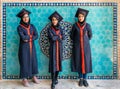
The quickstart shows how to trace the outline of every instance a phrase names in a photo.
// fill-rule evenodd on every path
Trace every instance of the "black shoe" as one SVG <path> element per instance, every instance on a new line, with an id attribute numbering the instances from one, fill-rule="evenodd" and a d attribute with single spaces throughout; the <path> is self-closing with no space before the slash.
<path id="1" fill-rule="evenodd" d="M 83 79 L 80 79 L 79 82 L 79 86 L 83 86 Z"/>
<path id="2" fill-rule="evenodd" d="M 55 85 L 58 84 L 58 80 L 56 80 L 55 83 Z"/>
<path id="3" fill-rule="evenodd" d="M 53 82 L 51 85 L 51 89 L 55 89 L 55 84 Z"/>
<path id="4" fill-rule="evenodd" d="M 83 79 L 83 85 L 86 87 L 90 86 L 89 85 L 87 81 L 88 80 Z"/>

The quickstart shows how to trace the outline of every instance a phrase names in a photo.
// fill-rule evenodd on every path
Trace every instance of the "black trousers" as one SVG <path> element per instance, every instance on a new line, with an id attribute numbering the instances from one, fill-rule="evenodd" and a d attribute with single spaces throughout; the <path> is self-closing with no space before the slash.
<path id="1" fill-rule="evenodd" d="M 52 83 L 56 83 L 55 82 L 57 79 L 59 72 L 60 71 L 55 71 L 57 72 L 51 73 Z"/>

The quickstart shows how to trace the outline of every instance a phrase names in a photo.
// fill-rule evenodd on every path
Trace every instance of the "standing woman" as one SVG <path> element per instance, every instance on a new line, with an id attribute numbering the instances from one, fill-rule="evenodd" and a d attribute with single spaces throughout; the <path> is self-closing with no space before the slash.
<path id="1" fill-rule="evenodd" d="M 62 38 L 63 40 L 62 30 L 60 26 L 59 27 L 59 22 L 63 19 L 59 14 L 59 13 L 55 11 L 49 18 L 51 22 L 51 25 L 49 29 L 48 27 L 48 36 L 50 44 L 49 55 L 50 55 L 49 66 L 49 71 L 51 74 L 52 81 L 51 88 L 52 89 L 53 89 L 55 88 L 55 84 L 58 84 L 58 80 L 57 79 L 59 72 L 60 71 L 62 70 L 61 64 L 62 60 Z"/>
<path id="2" fill-rule="evenodd" d="M 88 82 L 87 84 L 86 77 L 87 73 L 93 72 L 92 71 L 92 64 L 91 55 L 90 42 L 89 42 L 92 37 L 92 33 L 91 29 L 90 24 L 86 23 L 86 18 L 88 14 L 89 11 L 84 9 L 78 8 L 78 9 L 75 16 L 76 17 L 78 18 L 78 22 L 76 22 L 73 26 L 71 34 L 71 38 L 73 41 L 73 50 L 72 54 L 73 52 L 72 61 L 72 65 L 71 65 L 73 73 L 74 72 L 78 72 L 80 78 L 79 85 L 79 86 L 83 86 L 84 85 L 86 87 L 88 87 Z"/>
<path id="3" fill-rule="evenodd" d="M 31 78 L 32 77 L 34 83 L 39 83 L 39 82 L 36 76 L 35 76 L 38 72 L 38 67 L 36 53 L 34 41 L 35 40 L 38 38 L 38 34 L 35 27 L 33 26 L 35 25 L 30 24 L 30 21 L 29 14 L 32 13 L 27 10 L 23 8 L 17 15 L 17 17 L 21 18 L 21 20 L 19 26 L 17 28 L 18 33 L 20 37 L 19 52 L 18 54 L 20 66 L 20 78 L 24 79 L 22 81 L 22 82 L 25 87 L 28 87 L 29 85 L 27 78 Z"/>

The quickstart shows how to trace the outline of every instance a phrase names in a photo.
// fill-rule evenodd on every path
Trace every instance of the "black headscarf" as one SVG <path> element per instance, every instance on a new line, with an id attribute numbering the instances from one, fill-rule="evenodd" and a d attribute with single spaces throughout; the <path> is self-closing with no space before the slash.
<path id="1" fill-rule="evenodd" d="M 16 16 L 20 18 L 21 18 L 20 24 L 25 25 L 23 26 L 28 27 L 30 24 L 30 18 L 29 21 L 28 23 L 26 23 L 23 21 L 23 17 L 26 13 L 27 14 L 29 15 L 31 12 L 23 8 Z"/>
<path id="2" fill-rule="evenodd" d="M 30 23 L 30 19 L 29 17 L 29 22 L 27 23 L 26 24 L 23 20 L 23 18 L 21 18 L 20 24 L 26 27 L 29 27 Z"/>
<path id="3" fill-rule="evenodd" d="M 80 22 L 78 19 L 78 21 L 81 27 L 82 26 L 86 23 L 86 17 L 84 17 L 84 21 Z"/>
<path id="4" fill-rule="evenodd" d="M 52 26 L 55 30 L 59 30 L 59 23 L 58 21 L 57 25 L 50 24 L 52 25 Z"/>
<path id="5" fill-rule="evenodd" d="M 80 8 L 78 8 L 76 13 L 75 16 L 76 17 L 78 18 L 79 13 L 80 14 L 84 15 L 84 20 L 85 21 L 81 22 L 78 21 L 81 26 L 83 26 L 86 22 L 86 18 L 89 12 L 90 11 Z"/>

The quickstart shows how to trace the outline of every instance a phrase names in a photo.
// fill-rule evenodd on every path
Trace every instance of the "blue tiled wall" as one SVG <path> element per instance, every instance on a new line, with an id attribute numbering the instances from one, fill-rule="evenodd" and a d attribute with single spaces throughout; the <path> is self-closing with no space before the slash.
<path id="1" fill-rule="evenodd" d="M 93 35 L 93 37 L 91 41 L 92 59 L 93 68 L 93 72 L 88 75 L 88 78 L 110 78 L 117 77 L 117 67 L 114 67 L 118 64 L 113 62 L 118 61 L 113 57 L 118 54 L 114 52 L 117 52 L 113 49 L 118 45 L 114 42 L 116 34 L 113 30 L 116 30 L 114 24 L 117 22 L 114 22 L 114 13 L 114 9 L 117 5 L 114 3 L 108 3 L 104 5 L 97 3 L 93 3 L 82 5 L 83 4 L 71 5 L 73 4 L 66 5 L 64 2 L 62 7 L 59 2 L 57 6 L 57 4 L 52 6 L 51 3 L 48 7 L 48 4 L 43 5 L 39 3 L 36 7 L 36 5 L 29 6 L 31 5 L 27 2 L 25 5 L 17 3 L 12 4 L 6 3 L 3 6 L 3 33 L 3 52 L 5 56 L 3 56 L 3 78 L 18 78 L 19 72 L 18 52 L 19 42 L 19 37 L 16 29 L 19 24 L 20 19 L 16 17 L 16 14 L 23 8 L 25 8 L 33 13 L 30 15 L 31 21 L 31 23 L 35 25 L 39 34 L 39 38 L 40 37 L 40 33 L 45 26 L 50 22 L 48 18 L 49 15 L 56 10 L 57 11 L 63 16 L 64 20 L 65 21 L 69 22 L 72 24 L 76 21 L 75 16 L 76 11 L 78 7 L 83 8 L 89 10 L 89 14 L 87 18 L 87 22 L 91 24 Z M 41 78 L 49 78 L 48 67 L 48 62 L 49 60 L 46 55 L 42 53 L 39 43 L 39 40 L 36 40 L 37 55 L 39 68 L 39 72 L 38 76 Z M 72 78 L 76 78 L 77 74 L 72 72 L 71 73 L 70 64 L 71 59 L 69 58 L 63 61 L 63 70 L 60 74 L 60 77 L 63 78 L 66 76 L 70 79 L 70 76 L 75 76 Z M 47 77 L 42 77 L 42 76 L 46 76 Z"/>

